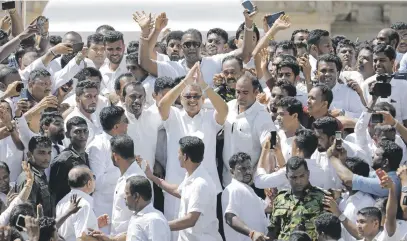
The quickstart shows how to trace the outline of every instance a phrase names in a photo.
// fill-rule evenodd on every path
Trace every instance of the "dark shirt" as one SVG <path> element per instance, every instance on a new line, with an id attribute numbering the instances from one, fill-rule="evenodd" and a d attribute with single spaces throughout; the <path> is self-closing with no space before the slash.
<path id="1" fill-rule="evenodd" d="M 42 204 L 44 216 L 51 217 L 55 217 L 55 203 L 53 198 L 50 192 L 47 179 L 45 174 L 43 170 L 41 171 L 36 169 L 32 164 L 31 169 L 33 173 L 34 180 L 31 192 L 28 201 L 35 205 Z M 16 193 L 20 193 L 26 183 L 26 176 L 25 172 L 22 172 L 17 179 L 15 187 Z"/>
<path id="2" fill-rule="evenodd" d="M 89 167 L 88 155 L 85 153 L 84 158 L 71 147 L 73 146 L 69 146 L 69 147 L 62 151 L 59 155 L 55 157 L 51 165 L 50 176 L 50 189 L 55 199 L 57 204 L 64 196 L 68 194 L 71 190 L 68 184 L 68 174 L 71 169 L 76 166 L 81 165 L 85 165 Z"/>

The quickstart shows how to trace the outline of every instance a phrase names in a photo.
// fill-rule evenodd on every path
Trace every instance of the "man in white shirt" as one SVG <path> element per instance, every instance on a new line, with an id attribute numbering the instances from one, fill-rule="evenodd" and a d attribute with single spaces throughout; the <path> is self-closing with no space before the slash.
<path id="1" fill-rule="evenodd" d="M 71 188 L 71 192 L 58 202 L 56 209 L 56 217 L 57 219 L 65 215 L 69 208 L 73 197 L 77 198 L 80 208 L 78 212 L 71 215 L 59 228 L 58 233 L 67 241 L 75 241 L 82 236 L 83 231 L 86 233 L 89 229 L 99 230 L 97 229 L 101 228 L 98 223 L 106 225 L 108 219 L 107 215 L 102 215 L 98 219 L 93 210 L 93 199 L 90 195 L 94 192 L 95 186 L 95 182 L 94 175 L 88 167 L 84 166 L 76 166 L 69 171 L 68 178 L 68 183 Z"/>
<path id="2" fill-rule="evenodd" d="M 146 176 L 168 193 L 176 197 L 181 199 L 178 218 L 169 222 L 171 231 L 179 231 L 178 241 L 188 240 L 207 241 L 221 241 L 222 239 L 218 231 L 218 221 L 216 217 L 216 202 L 217 190 L 212 178 L 201 164 L 204 158 L 205 144 L 200 138 L 192 136 L 184 136 L 179 141 L 179 148 L 178 153 L 180 166 L 187 170 L 184 180 L 180 185 L 168 183 L 164 180 L 153 175 L 149 168 L 146 169 Z"/>
<path id="3" fill-rule="evenodd" d="M 331 115 L 335 117 L 342 115 L 353 118 L 358 118 L 362 112 L 365 108 L 361 101 L 362 92 L 358 93 L 349 87 L 344 84 L 338 83 L 338 79 L 342 68 L 342 64 L 340 58 L 332 54 L 325 55 L 319 56 L 317 63 L 317 71 L 316 78 L 318 82 L 322 84 L 326 84 L 331 90 L 333 94 L 333 100 L 330 106 Z"/>
<path id="4" fill-rule="evenodd" d="M 377 82 L 376 77 L 381 74 L 385 74 L 389 75 L 393 74 L 393 66 L 395 61 L 396 53 L 393 47 L 384 44 L 380 44 L 375 46 L 373 50 L 374 69 L 377 74 L 365 80 L 362 86 L 361 86 L 366 103 L 370 103 L 372 99 L 370 92 L 371 89 L 373 89 L 373 85 Z M 407 88 L 407 81 L 399 79 L 392 78 L 390 82 L 391 86 L 391 95 L 386 98 L 379 97 L 377 103 L 382 102 L 387 102 L 393 105 L 396 110 L 396 119 L 401 123 L 405 125 L 407 124 L 407 105 L 403 104 L 407 102 L 407 95 L 404 93 Z"/>
<path id="5" fill-rule="evenodd" d="M 251 186 L 253 179 L 253 169 L 249 155 L 245 153 L 240 152 L 230 157 L 229 164 L 233 177 L 232 181 L 225 189 L 222 194 L 222 207 L 224 218 L 224 224 L 223 224 L 226 240 L 242 241 L 259 240 L 261 237 L 266 238 L 268 221 L 265 215 L 265 209 L 267 205 L 263 200 L 258 197 Z"/>
<path id="6" fill-rule="evenodd" d="M 137 81 L 135 77 L 132 73 L 126 73 L 122 74 L 115 79 L 114 88 L 115 92 L 109 94 L 109 98 L 112 104 L 117 106 L 124 107 L 124 103 L 120 100 L 122 99 L 123 87 L 128 83 Z"/>
<path id="7" fill-rule="evenodd" d="M 231 181 L 231 175 L 228 161 L 232 155 L 238 152 L 244 152 L 250 155 L 252 162 L 252 166 L 254 167 L 259 159 L 262 148 L 262 145 L 271 131 L 275 131 L 276 129 L 269 114 L 263 105 L 256 101 L 256 97 L 259 92 L 259 88 L 260 84 L 256 78 L 250 74 L 246 73 L 236 82 L 236 99 L 229 102 L 228 103 L 229 110 L 224 129 L 224 139 L 223 160 L 224 164 L 223 175 L 223 186 L 228 185 Z"/>
<path id="8" fill-rule="evenodd" d="M 128 121 L 125 115 L 123 107 L 109 106 L 102 109 L 100 116 L 101 125 L 103 129 L 103 133 L 96 136 L 87 148 L 90 167 L 96 178 L 96 184 L 95 191 L 93 195 L 95 202 L 94 210 L 97 215 L 107 214 L 111 216 L 113 204 L 114 192 L 117 181 L 120 176 L 120 170 L 114 166 L 111 157 L 111 150 L 110 139 L 114 136 L 124 134 L 127 132 L 127 127 Z M 110 233 L 110 230 L 104 230 L 105 233 Z"/>
<path id="9" fill-rule="evenodd" d="M 114 82 L 116 78 L 122 74 L 127 72 L 125 65 L 125 61 L 123 61 L 125 46 L 122 33 L 117 31 L 108 31 L 104 36 L 104 41 L 106 56 L 108 60 L 100 67 L 100 71 L 102 75 L 103 79 L 101 87 L 101 93 L 105 95 L 106 94 L 114 92 Z"/>
<path id="10" fill-rule="evenodd" d="M 104 64 L 105 58 L 105 47 L 103 43 L 103 39 L 104 37 L 102 34 L 96 33 L 95 34 L 89 35 L 87 39 L 87 47 L 88 49 L 87 58 L 92 61 L 96 68 L 97 69 L 98 69 Z"/>
<path id="11" fill-rule="evenodd" d="M 142 176 L 132 176 L 127 179 L 125 190 L 125 197 L 126 205 L 130 211 L 134 211 L 129 223 L 126 237 L 126 241 L 171 241 L 171 232 L 167 221 L 162 213 L 153 207 L 152 198 L 152 192 L 151 185 L 148 179 Z"/>
<path id="12" fill-rule="evenodd" d="M 317 60 L 320 55 L 332 53 L 333 52 L 332 41 L 329 35 L 331 34 L 328 31 L 319 29 L 316 29 L 309 32 L 307 41 L 309 53 L 309 60 L 311 67 L 311 79 L 313 80 L 315 79 L 315 75 L 317 68 Z"/>
<path id="13" fill-rule="evenodd" d="M 159 112 L 164 123 L 164 127 L 167 132 L 167 152 L 166 181 L 177 184 L 181 184 L 185 171 L 179 165 L 177 149 L 177 143 L 180 138 L 189 135 L 198 137 L 202 139 L 207 147 L 202 165 L 211 177 L 216 187 L 216 192 L 220 193 L 222 190 L 217 170 L 216 161 L 216 135 L 221 129 L 225 121 L 228 111 L 227 105 L 223 100 L 203 79 L 201 75 L 199 63 L 197 63 L 190 71 L 186 77 L 174 88 L 167 93 L 161 100 L 158 106 Z M 165 205 L 164 209 L 166 218 L 170 220 L 176 217 L 179 205 L 179 201 L 168 195 L 164 199 Z M 214 107 L 214 110 L 203 109 L 202 105 L 204 101 L 204 94 L 206 94 Z M 181 95 L 182 110 L 172 106 L 176 100 Z"/>
<path id="14" fill-rule="evenodd" d="M 90 81 L 86 80 L 79 83 L 78 84 L 75 91 L 76 93 L 76 99 L 77 105 L 74 109 L 65 119 L 65 130 L 66 128 L 66 124 L 68 120 L 75 116 L 81 117 L 85 119 L 87 123 L 89 131 L 89 136 L 87 141 L 87 145 L 89 145 L 95 137 L 97 135 L 101 133 L 100 121 L 98 117 L 94 114 L 96 110 L 98 100 L 99 90 L 97 84 Z"/>
<path id="15" fill-rule="evenodd" d="M 340 221 L 337 217 L 330 213 L 327 212 L 320 215 L 316 218 L 314 222 L 316 230 L 318 234 L 318 241 L 342 241 L 341 236 L 341 225 Z"/>
<path id="16" fill-rule="evenodd" d="M 121 176 L 117 181 L 114 194 L 113 205 L 112 218 L 111 235 L 115 236 L 124 233 L 128 230 L 129 221 L 133 213 L 132 211 L 128 209 L 126 205 L 125 206 L 123 202 L 125 198 L 125 190 L 126 182 L 129 177 L 136 176 L 145 176 L 144 172 L 140 167 L 136 159 L 134 152 L 134 143 L 130 136 L 125 134 L 123 135 L 113 136 L 110 140 L 113 164 L 120 170 Z"/>

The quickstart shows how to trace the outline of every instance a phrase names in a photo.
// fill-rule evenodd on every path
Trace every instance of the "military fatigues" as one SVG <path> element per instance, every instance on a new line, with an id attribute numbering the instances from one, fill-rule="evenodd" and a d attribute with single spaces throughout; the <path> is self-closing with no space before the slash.
<path id="1" fill-rule="evenodd" d="M 299 230 L 307 232 L 313 240 L 317 240 L 317 235 L 314 224 L 314 219 L 324 212 L 323 205 L 323 200 L 326 193 L 321 189 L 310 185 L 305 191 L 305 195 L 300 199 L 294 196 L 291 190 L 284 190 L 279 192 L 274 201 L 272 214 L 270 220 L 269 232 L 276 233 L 278 240 L 288 240 L 290 234 L 294 231 Z"/>

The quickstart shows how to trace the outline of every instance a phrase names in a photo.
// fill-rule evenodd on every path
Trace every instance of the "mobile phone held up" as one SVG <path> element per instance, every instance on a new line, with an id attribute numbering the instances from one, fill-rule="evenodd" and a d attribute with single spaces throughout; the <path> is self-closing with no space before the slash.
<path id="1" fill-rule="evenodd" d="M 6 1 L 2 3 L 2 10 L 16 9 L 15 8 L 15 1 Z"/>
<path id="2" fill-rule="evenodd" d="M 372 124 L 376 124 L 383 123 L 384 119 L 383 115 L 381 114 L 373 113 L 375 114 L 372 114 L 371 118 L 371 122 Z"/>
<path id="3" fill-rule="evenodd" d="M 277 132 L 275 131 L 271 131 L 270 134 L 271 134 L 270 143 L 270 149 L 274 149 L 276 145 L 277 137 Z"/>
<path id="4" fill-rule="evenodd" d="M 45 23 L 49 20 L 47 18 L 43 16 L 39 16 L 35 21 L 36 21 L 36 25 L 39 30 L 41 36 L 42 35 L 45 33 L 45 26 L 44 28 Z"/>
<path id="5" fill-rule="evenodd" d="M 375 171 L 376 173 L 376 174 L 380 180 L 386 175 L 386 172 L 384 171 L 380 168 Z"/>
<path id="6" fill-rule="evenodd" d="M 267 17 L 267 23 L 269 27 L 272 27 L 274 23 L 280 16 L 285 15 L 285 12 L 284 11 L 280 11 L 280 12 L 275 13 Z"/>
<path id="7" fill-rule="evenodd" d="M 253 3 L 249 0 L 245 0 L 242 2 L 242 6 L 246 9 L 247 9 L 249 14 L 253 12 L 254 11 L 254 7 Z"/>
<path id="8" fill-rule="evenodd" d="M 22 229 L 25 228 L 25 216 L 21 214 L 20 214 L 17 219 L 16 224 L 16 226 L 22 228 Z"/>
<path id="9" fill-rule="evenodd" d="M 336 131 L 335 136 L 335 142 L 336 140 L 335 144 L 336 142 L 335 147 L 337 149 L 341 149 L 342 147 L 342 132 L 340 131 Z"/>

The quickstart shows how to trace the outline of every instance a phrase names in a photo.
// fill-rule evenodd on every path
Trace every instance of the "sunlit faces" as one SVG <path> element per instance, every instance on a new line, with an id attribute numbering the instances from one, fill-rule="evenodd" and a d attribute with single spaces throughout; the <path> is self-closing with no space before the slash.
<path id="1" fill-rule="evenodd" d="M 287 81 L 294 85 L 295 85 L 296 79 L 296 77 L 293 71 L 290 67 L 281 67 L 281 68 L 277 70 L 277 81 Z"/>
<path id="2" fill-rule="evenodd" d="M 318 56 L 320 55 L 332 53 L 333 52 L 332 41 L 330 37 L 328 36 L 322 36 L 317 46 L 316 45 L 316 49 Z"/>
<path id="3" fill-rule="evenodd" d="M 204 97 L 203 97 L 201 88 L 199 86 L 195 85 L 187 85 L 181 94 L 181 103 L 185 111 L 188 113 L 196 114 L 197 113 L 201 110 L 202 105 L 204 101 Z"/>
<path id="4" fill-rule="evenodd" d="M 104 62 L 106 57 L 105 52 L 105 46 L 101 43 L 91 43 L 88 49 L 88 55 L 87 57 L 92 60 L 95 64 L 97 66 L 101 66 Z"/>
<path id="5" fill-rule="evenodd" d="M 236 82 L 243 74 L 242 68 L 241 67 L 236 59 L 232 59 L 225 61 L 222 66 L 222 72 L 225 77 L 226 81 L 226 85 L 227 84 L 229 88 L 235 89 L 236 87 Z"/>
<path id="6" fill-rule="evenodd" d="M 176 61 L 182 58 L 183 56 L 183 51 L 181 43 L 181 41 L 176 39 L 171 39 L 168 43 L 167 45 L 166 52 L 169 57 L 172 61 Z"/>
<path id="7" fill-rule="evenodd" d="M 253 180 L 253 167 L 251 163 L 250 159 L 246 159 L 248 160 L 245 160 L 241 163 L 237 163 L 233 170 L 232 168 L 231 171 L 231 172 L 233 176 L 237 181 L 242 182 L 246 184 L 251 184 Z"/>
<path id="8" fill-rule="evenodd" d="M 254 88 L 252 81 L 249 77 L 245 77 L 243 76 L 237 81 L 236 86 L 236 91 L 235 93 L 238 106 L 239 104 L 239 109 L 243 110 L 247 110 L 256 100 L 256 97 L 259 92 L 258 90 Z"/>
<path id="9" fill-rule="evenodd" d="M 376 73 L 376 74 L 380 74 L 391 73 L 393 68 L 394 60 L 390 60 L 385 54 L 384 52 L 381 52 L 373 54 L 373 67 Z"/>
<path id="10" fill-rule="evenodd" d="M 288 170 L 286 174 L 286 176 L 290 184 L 291 188 L 293 192 L 300 192 L 304 190 L 309 184 L 309 171 L 304 167 L 306 166 L 302 165 L 296 170 Z"/>
<path id="11" fill-rule="evenodd" d="M 320 84 L 325 84 L 331 89 L 335 86 L 339 77 L 339 73 L 334 62 L 330 62 L 320 61 L 318 62 L 317 71 L 317 76 L 316 76 Z"/>
<path id="12" fill-rule="evenodd" d="M 50 95 L 51 91 L 51 88 L 52 84 L 50 76 L 45 76 L 47 77 L 39 77 L 34 80 L 30 80 L 29 83 L 29 89 L 32 96 L 38 101 L 42 100 L 44 97 Z"/>
<path id="13" fill-rule="evenodd" d="M 120 64 L 123 58 L 124 54 L 125 46 L 123 41 L 121 40 L 119 40 L 115 42 L 110 43 L 108 42 L 105 43 L 106 58 L 107 57 L 111 63 L 116 64 Z"/>
<path id="14" fill-rule="evenodd" d="M 316 137 L 317 135 L 318 141 L 317 150 L 320 152 L 326 152 L 329 148 L 333 142 L 333 140 L 334 136 L 329 137 L 327 134 L 323 133 L 323 130 L 317 129 L 314 130 Z"/>
<path id="15" fill-rule="evenodd" d="M 145 90 L 141 84 L 139 85 L 138 85 L 131 84 L 126 87 L 126 95 L 124 99 L 124 101 L 126 108 L 129 112 L 133 114 L 137 117 L 141 115 L 146 99 L 146 94 Z"/>
<path id="16" fill-rule="evenodd" d="M 215 33 L 211 33 L 208 37 L 207 39 L 206 50 L 207 52 L 210 56 L 222 53 L 224 53 L 225 47 L 225 40 L 223 40 L 221 36 L 220 36 Z"/>
<path id="17" fill-rule="evenodd" d="M 126 60 L 126 67 L 128 71 L 128 72 L 132 73 L 136 80 L 141 82 L 148 76 L 148 72 L 143 69 L 138 63 L 136 60 Z"/>
<path id="18" fill-rule="evenodd" d="M 81 96 L 77 96 L 76 99 L 77 102 L 82 110 L 89 114 L 95 113 L 97 104 L 99 92 L 100 91 L 96 88 L 86 88 L 85 87 L 84 92 Z"/>
<path id="19" fill-rule="evenodd" d="M 33 153 L 30 153 L 30 157 L 32 158 L 32 162 L 34 163 L 36 167 L 43 169 L 44 169 L 48 168 L 51 160 L 52 149 L 51 145 L 49 146 L 40 143 L 40 144 L 36 145 L 38 146 L 34 149 Z"/>
<path id="20" fill-rule="evenodd" d="M 239 36 L 239 39 L 235 40 L 235 44 L 238 48 L 242 48 L 243 47 L 244 39 L 244 31 L 242 31 Z M 253 50 L 257 44 L 258 40 L 256 35 L 254 31 L 253 33 L 253 37 L 251 43 L 250 41 L 251 46 L 250 46 Z"/>
<path id="21" fill-rule="evenodd" d="M 85 147 L 88 139 L 89 134 L 89 130 L 87 126 L 87 125 L 82 124 L 82 125 L 73 126 L 70 131 L 68 134 L 67 132 L 67 136 L 71 141 L 74 145 L 77 145 L 81 147 Z"/>
<path id="22" fill-rule="evenodd" d="M 0 192 L 4 194 L 8 194 L 8 193 L 10 189 L 10 175 L 6 170 L 5 168 L 0 168 Z"/>
<path id="23" fill-rule="evenodd" d="M 189 62 L 193 63 L 199 61 L 201 58 L 201 54 L 200 56 L 202 41 L 197 34 L 184 34 L 181 41 L 181 44 L 185 59 Z"/>
<path id="24" fill-rule="evenodd" d="M 339 48 L 337 52 L 338 57 L 341 59 L 343 66 L 347 66 L 352 67 L 355 63 L 355 49 L 351 46 L 344 46 L 340 48 Z"/>
<path id="25" fill-rule="evenodd" d="M 306 45 L 308 37 L 308 33 L 304 32 L 299 32 L 294 35 L 294 41 L 293 39 L 294 44 L 305 43 Z"/>
<path id="26" fill-rule="evenodd" d="M 308 108 L 308 111 L 311 116 L 313 116 L 317 113 L 319 113 L 327 110 L 328 108 L 328 102 L 323 100 L 322 97 L 322 91 L 317 87 L 313 87 L 308 94 L 307 104 Z"/>

